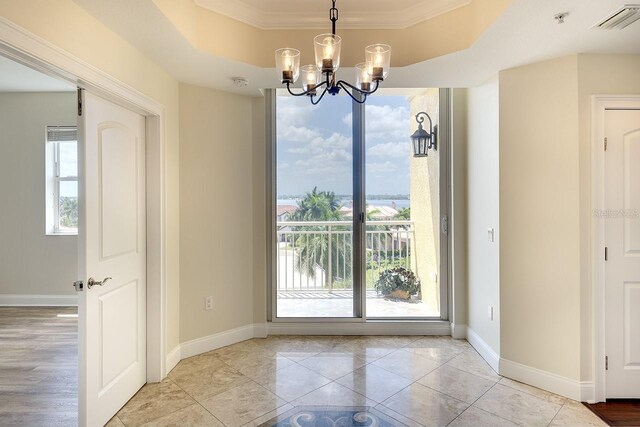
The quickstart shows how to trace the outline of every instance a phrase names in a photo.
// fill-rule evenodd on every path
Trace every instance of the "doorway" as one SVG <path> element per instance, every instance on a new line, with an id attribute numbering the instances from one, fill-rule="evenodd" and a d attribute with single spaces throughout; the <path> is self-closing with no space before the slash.
<path id="1" fill-rule="evenodd" d="M 148 247 L 146 262 L 147 294 L 142 300 L 146 305 L 146 344 L 144 349 L 146 354 L 146 382 L 158 382 L 166 376 L 165 311 L 165 161 L 164 153 L 165 117 L 165 106 L 104 73 L 100 72 L 77 58 L 50 45 L 43 45 L 38 37 L 8 23 L 0 22 L 3 36 L 0 42 L 0 55 L 76 87 L 81 87 L 109 101 L 146 117 L 146 154 L 143 158 L 146 168 L 146 227 Z M 87 320 L 81 311 L 78 320 L 81 338 Z M 81 351 L 79 355 L 79 365 L 83 366 L 87 359 L 87 355 Z M 89 424 L 88 420 L 80 419 L 80 425 Z M 86 408 L 81 404 L 79 410 L 81 415 Z M 88 277 L 80 277 L 86 284 Z"/>
<path id="2" fill-rule="evenodd" d="M 619 398 L 640 398 L 640 310 L 640 174 L 637 166 L 640 162 L 640 99 L 629 97 L 606 97 L 595 96 L 593 104 L 593 146 L 594 150 L 593 181 L 595 261 L 595 347 L 596 351 L 595 376 L 595 402 Z"/>
<path id="3" fill-rule="evenodd" d="M 78 217 L 76 107 L 75 86 L 54 79 L 0 56 L 0 192 L 2 199 L 0 218 L 0 336 L 0 418 L 1 425 L 44 425 L 48 423 L 70 425 L 77 423 L 78 394 L 77 327 L 77 299 L 71 283 L 76 280 L 78 261 L 77 243 Z"/>
<path id="4" fill-rule="evenodd" d="M 285 91 L 271 91 L 275 100 L 272 116 L 272 201 L 273 211 L 271 252 L 273 269 L 271 289 L 273 321 L 434 320 L 447 319 L 448 303 L 448 239 L 446 225 L 448 210 L 448 141 L 444 138 L 437 149 L 432 149 L 426 157 L 414 157 L 409 137 L 418 127 L 415 115 L 424 110 L 435 127 L 440 123 L 441 95 L 446 99 L 448 91 L 436 89 L 406 90 L 382 90 L 363 104 L 354 103 L 348 96 L 334 96 L 313 107 L 307 99 L 288 96 Z"/>
<path id="5" fill-rule="evenodd" d="M 605 220 L 606 259 L 605 268 L 605 336 L 606 358 L 606 398 L 640 398 L 640 195 L 640 109 L 636 110 L 607 110 L 604 117 L 606 141 L 605 166 L 605 211 L 601 213 Z"/>

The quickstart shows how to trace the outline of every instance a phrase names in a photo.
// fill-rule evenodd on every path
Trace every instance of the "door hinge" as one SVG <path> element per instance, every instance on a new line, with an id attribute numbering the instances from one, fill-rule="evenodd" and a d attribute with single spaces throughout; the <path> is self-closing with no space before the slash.
<path id="1" fill-rule="evenodd" d="M 442 225 L 441 223 L 442 232 L 444 235 L 448 235 L 448 215 L 447 217 L 446 215 L 442 217 Z"/>
<path id="2" fill-rule="evenodd" d="M 608 139 L 606 136 L 604 139 L 604 151 L 607 151 L 608 143 Z"/>
<path id="3" fill-rule="evenodd" d="M 608 356 L 605 356 L 605 370 L 608 370 L 608 365 L 609 367 L 608 360 Z"/>
<path id="4" fill-rule="evenodd" d="M 608 261 L 608 247 L 605 247 L 605 252 L 604 250 L 605 257 L 605 261 Z"/>
<path id="5" fill-rule="evenodd" d="M 77 90 L 77 112 L 79 117 L 81 117 L 83 113 L 82 94 L 82 90 L 83 89 L 79 88 Z"/>

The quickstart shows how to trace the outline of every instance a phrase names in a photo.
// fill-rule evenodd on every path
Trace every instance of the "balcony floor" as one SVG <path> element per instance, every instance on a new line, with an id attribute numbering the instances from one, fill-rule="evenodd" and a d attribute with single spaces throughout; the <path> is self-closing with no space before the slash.
<path id="1" fill-rule="evenodd" d="M 281 291 L 277 292 L 278 317 L 353 317 L 352 291 L 339 290 L 329 293 L 325 291 L 311 291 L 297 290 L 295 291 Z M 438 318 L 440 314 L 436 307 L 432 307 L 421 301 L 413 301 L 409 302 L 385 299 L 384 297 L 377 295 L 375 291 L 367 290 L 367 317 L 386 318 Z"/>

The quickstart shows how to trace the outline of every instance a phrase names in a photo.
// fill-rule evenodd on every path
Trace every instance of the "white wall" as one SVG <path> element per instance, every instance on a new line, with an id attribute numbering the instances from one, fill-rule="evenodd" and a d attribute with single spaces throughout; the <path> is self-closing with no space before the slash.
<path id="1" fill-rule="evenodd" d="M 499 240 L 500 236 L 499 223 L 499 130 L 498 126 L 499 114 L 498 105 L 499 99 L 498 76 L 478 87 L 469 89 L 467 95 L 467 220 L 467 269 L 468 291 L 468 327 L 484 341 L 496 355 L 500 355 L 500 263 Z M 488 242 L 488 228 L 495 228 L 495 243 Z M 490 320 L 488 314 L 489 305 L 494 308 L 494 319 Z"/>
<path id="2" fill-rule="evenodd" d="M 46 127 L 53 125 L 77 125 L 76 92 L 66 93 L 0 93 L 0 243 L 0 294 L 19 295 L 75 295 L 72 284 L 77 278 L 77 236 L 46 236 L 45 231 L 45 155 Z"/>

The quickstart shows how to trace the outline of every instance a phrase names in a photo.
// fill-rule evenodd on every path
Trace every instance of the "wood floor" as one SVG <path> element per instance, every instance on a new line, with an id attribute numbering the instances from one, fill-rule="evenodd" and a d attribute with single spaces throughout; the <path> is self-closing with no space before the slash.
<path id="1" fill-rule="evenodd" d="M 0 307 L 0 426 L 73 426 L 77 424 L 77 318 L 69 317 L 58 317 L 59 314 L 77 314 L 76 307 Z"/>
<path id="2" fill-rule="evenodd" d="M 585 405 L 611 426 L 640 426 L 640 399 L 609 399 L 607 402 L 594 404 L 587 404 Z"/>

